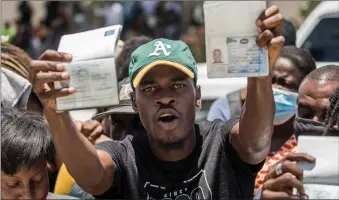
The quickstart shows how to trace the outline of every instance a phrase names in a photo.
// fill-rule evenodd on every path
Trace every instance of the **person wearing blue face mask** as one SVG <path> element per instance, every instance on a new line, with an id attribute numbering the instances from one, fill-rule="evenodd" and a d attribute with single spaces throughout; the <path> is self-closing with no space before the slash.
<path id="1" fill-rule="evenodd" d="M 277 126 L 284 124 L 296 114 L 297 106 L 297 101 L 298 93 L 287 91 L 282 90 L 274 88 L 273 89 L 273 94 L 276 107 L 276 109 L 274 119 L 274 125 Z"/>
<path id="2" fill-rule="evenodd" d="M 256 177 L 254 192 L 254 196 L 258 192 L 264 182 L 264 179 L 269 167 L 272 166 L 288 154 L 296 151 L 297 141 L 294 135 L 294 121 L 297 110 L 297 106 L 298 90 L 304 78 L 311 72 L 316 69 L 316 65 L 312 56 L 302 49 L 291 46 L 286 46 L 281 50 L 281 54 L 272 69 L 272 80 L 273 92 L 276 108 L 274 119 L 274 131 L 271 144 L 271 153 L 269 154 L 263 167 Z M 239 92 L 240 100 L 239 104 L 243 104 L 245 101 L 246 93 L 246 89 L 244 89 Z"/>
<path id="3" fill-rule="evenodd" d="M 317 68 L 314 60 L 310 54 L 303 50 L 294 46 L 285 46 L 281 51 L 280 57 L 276 62 L 272 70 L 272 78 L 273 92 L 276 108 L 274 119 L 274 131 L 271 144 L 271 153 L 269 154 L 263 167 L 256 177 L 255 188 L 254 194 L 256 194 L 262 186 L 265 177 L 269 168 L 270 167 L 290 153 L 296 151 L 297 141 L 295 136 L 294 121 L 297 110 L 297 106 L 298 90 L 304 78 L 311 72 Z"/>

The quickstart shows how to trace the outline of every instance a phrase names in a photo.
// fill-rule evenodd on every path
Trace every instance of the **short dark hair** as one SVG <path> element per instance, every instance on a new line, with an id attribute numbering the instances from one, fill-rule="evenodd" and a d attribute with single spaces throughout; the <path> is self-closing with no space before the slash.
<path id="1" fill-rule="evenodd" d="M 282 31 L 282 36 L 284 36 L 285 40 L 285 46 L 291 45 L 295 46 L 296 44 L 296 30 L 294 24 L 289 21 L 285 19 L 284 20 Z"/>
<path id="2" fill-rule="evenodd" d="M 214 49 L 213 51 L 213 55 L 216 51 L 217 52 L 221 53 L 221 50 L 219 49 Z"/>
<path id="3" fill-rule="evenodd" d="M 53 155 L 54 151 L 54 147 L 52 142 L 51 133 L 48 126 L 44 121 L 42 116 L 33 112 L 2 109 L 1 112 L 1 170 L 6 174 L 13 175 L 21 169 L 30 167 L 33 163 L 42 158 L 46 158 L 48 161 Z"/>
<path id="4" fill-rule="evenodd" d="M 134 37 L 126 41 L 122 50 L 116 60 L 116 65 L 118 81 L 120 81 L 129 76 L 128 71 L 130 62 L 130 58 L 132 54 L 138 47 L 151 41 L 152 41 L 152 39 L 148 37 L 144 36 L 137 36 L 139 37 Z"/>
<path id="5" fill-rule="evenodd" d="M 303 75 L 302 80 L 306 76 L 311 72 L 316 69 L 316 64 L 312 56 L 306 51 L 300 48 L 298 48 L 294 46 L 286 46 L 282 48 L 280 56 L 289 60 L 295 65 L 302 74 Z"/>
<path id="6" fill-rule="evenodd" d="M 307 76 L 305 79 L 317 80 L 326 81 L 339 81 L 339 66 L 337 65 L 328 65 L 326 66 L 320 67 L 313 71 L 309 74 Z"/>
<path id="7" fill-rule="evenodd" d="M 328 110 L 325 122 L 326 125 L 325 136 L 328 131 L 336 126 L 337 126 L 337 130 L 339 126 L 339 88 L 337 88 L 333 94 L 330 99 L 330 107 Z"/>

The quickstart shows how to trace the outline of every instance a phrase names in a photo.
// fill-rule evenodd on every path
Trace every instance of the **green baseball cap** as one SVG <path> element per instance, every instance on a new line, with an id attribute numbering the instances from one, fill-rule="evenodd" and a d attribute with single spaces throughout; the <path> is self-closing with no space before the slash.
<path id="1" fill-rule="evenodd" d="M 197 83 L 197 66 L 192 54 L 188 46 L 184 42 L 176 40 L 177 41 L 160 38 L 162 39 L 156 39 L 139 47 L 132 53 L 129 68 L 129 75 L 131 82 L 133 88 L 137 88 L 145 74 L 149 71 L 155 66 L 162 65 L 171 66 L 183 72 L 189 77 L 193 79 L 195 84 Z"/>

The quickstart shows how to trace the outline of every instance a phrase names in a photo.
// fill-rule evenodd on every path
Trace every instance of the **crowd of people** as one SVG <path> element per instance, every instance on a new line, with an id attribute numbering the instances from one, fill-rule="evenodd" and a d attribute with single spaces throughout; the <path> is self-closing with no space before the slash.
<path id="1" fill-rule="evenodd" d="M 339 136 L 339 65 L 330 65 L 319 68 L 310 54 L 295 46 L 295 28 L 285 20 L 274 5 L 262 13 L 256 22 L 258 33 L 257 45 L 268 50 L 271 73 L 266 77 L 252 77 L 247 79 L 247 87 L 219 99 L 211 106 L 207 121 L 195 123 L 195 112 L 201 105 L 201 91 L 197 81 L 197 67 L 195 58 L 187 44 L 179 40 L 171 27 L 167 27 L 168 39 L 151 36 L 133 36 L 126 40 L 116 60 L 120 94 L 124 99 L 119 105 L 108 108 L 98 108 L 98 113 L 90 121 L 74 121 L 67 111 L 59 112 L 56 108 L 56 98 L 75 94 L 76 88 L 54 89 L 53 82 L 71 79 L 62 63 L 72 61 L 72 55 L 48 49 L 33 59 L 27 51 L 7 42 L 1 42 L 1 78 L 2 82 L 1 117 L 1 199 L 192 199 L 320 199 L 318 189 L 303 183 L 303 170 L 296 162 L 316 163 L 316 157 L 297 151 L 298 137 L 302 135 L 326 136 Z M 337 187 L 327 193 L 327 197 L 339 198 Z"/>
<path id="2" fill-rule="evenodd" d="M 158 38 L 181 39 L 188 42 L 199 61 L 204 61 L 205 57 L 201 50 L 204 44 L 200 38 L 204 38 L 203 27 L 204 23 L 203 21 L 202 2 L 193 2 L 188 6 L 182 2 L 170 1 L 127 1 L 101 2 L 102 5 L 96 7 L 96 2 L 92 2 L 92 7 L 88 8 L 78 1 L 49 1 L 45 3 L 45 16 L 39 20 L 37 24 L 33 24 L 33 17 L 36 12 L 42 12 L 33 9 L 29 1 L 21 1 L 18 5 L 18 10 L 19 16 L 14 23 L 10 21 L 5 22 L 1 34 L 7 36 L 9 41 L 27 52 L 32 57 L 36 59 L 47 49 L 57 50 L 60 39 L 62 35 L 89 30 L 105 26 L 115 25 L 119 24 L 123 25 L 123 29 L 121 38 L 126 41 L 130 38 L 143 35 L 154 38 Z"/>

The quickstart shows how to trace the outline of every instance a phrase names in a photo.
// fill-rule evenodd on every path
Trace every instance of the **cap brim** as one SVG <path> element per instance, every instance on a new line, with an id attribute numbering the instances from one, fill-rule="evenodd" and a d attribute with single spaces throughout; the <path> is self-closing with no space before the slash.
<path id="1" fill-rule="evenodd" d="M 136 88 L 138 87 L 142 79 L 148 71 L 149 71 L 154 67 L 160 65 L 165 65 L 173 67 L 181 71 L 191 78 L 194 79 L 194 73 L 186 67 L 185 66 L 178 63 L 166 60 L 158 60 L 152 63 L 151 63 L 140 70 L 134 78 L 133 81 L 133 87 Z"/>
<path id="2" fill-rule="evenodd" d="M 134 111 L 132 106 L 130 105 L 123 105 L 125 106 L 121 106 L 109 109 L 108 111 L 103 112 L 96 115 L 91 119 L 95 120 L 99 120 L 109 115 L 118 114 L 136 114 L 136 112 Z"/>

